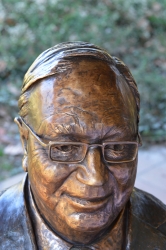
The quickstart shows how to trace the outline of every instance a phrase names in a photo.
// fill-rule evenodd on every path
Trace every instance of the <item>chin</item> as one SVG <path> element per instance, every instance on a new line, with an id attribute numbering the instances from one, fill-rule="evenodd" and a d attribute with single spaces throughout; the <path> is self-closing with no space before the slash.
<path id="1" fill-rule="evenodd" d="M 71 229 L 76 230 L 82 232 L 98 232 L 103 230 L 110 226 L 113 221 L 114 221 L 118 214 L 113 213 L 112 205 L 111 207 L 108 203 L 105 207 L 99 210 L 92 213 L 88 212 L 74 212 L 69 215 L 64 216 L 67 218 L 64 218 L 66 223 Z"/>

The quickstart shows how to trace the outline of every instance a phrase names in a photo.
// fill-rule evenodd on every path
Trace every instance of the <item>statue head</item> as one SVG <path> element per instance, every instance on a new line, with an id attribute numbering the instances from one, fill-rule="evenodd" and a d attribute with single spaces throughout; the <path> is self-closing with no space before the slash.
<path id="1" fill-rule="evenodd" d="M 19 100 L 20 116 L 16 121 L 19 127 L 24 149 L 23 168 L 27 171 L 31 189 L 36 205 L 45 222 L 50 226 L 53 231 L 68 241 L 82 243 L 88 243 L 111 226 L 126 205 L 130 197 L 134 184 L 137 165 L 137 151 L 139 143 L 138 125 L 139 119 L 139 95 L 136 84 L 127 66 L 120 60 L 111 56 L 104 50 L 92 44 L 80 42 L 69 42 L 60 44 L 45 51 L 36 59 L 25 75 L 21 95 Z"/>

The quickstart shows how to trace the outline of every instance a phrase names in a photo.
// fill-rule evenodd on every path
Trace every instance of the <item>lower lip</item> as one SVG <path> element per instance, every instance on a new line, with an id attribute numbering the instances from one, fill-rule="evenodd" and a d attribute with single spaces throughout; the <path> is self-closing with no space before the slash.
<path id="1" fill-rule="evenodd" d="M 106 205 L 110 197 L 110 196 L 104 199 L 105 200 L 95 201 L 91 201 L 80 199 L 75 197 L 67 196 L 69 195 L 64 195 L 67 200 L 68 204 L 72 205 L 75 209 L 79 210 L 78 212 L 83 210 L 85 212 L 89 212 L 96 211 L 100 209 Z"/>

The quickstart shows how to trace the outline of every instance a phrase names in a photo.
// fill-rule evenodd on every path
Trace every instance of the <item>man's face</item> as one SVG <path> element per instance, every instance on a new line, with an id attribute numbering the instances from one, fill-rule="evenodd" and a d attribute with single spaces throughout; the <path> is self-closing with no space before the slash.
<path id="1" fill-rule="evenodd" d="M 84 160 L 79 163 L 59 163 L 51 161 L 48 157 L 48 150 L 42 147 L 29 132 L 28 145 L 28 171 L 32 192 L 38 208 L 40 212 L 54 230 L 68 239 L 72 241 L 76 240 L 75 234 L 77 233 L 79 243 L 79 235 L 93 234 L 97 234 L 108 227 L 112 223 L 123 208 L 128 200 L 132 191 L 135 179 L 136 171 L 136 160 L 129 163 L 108 163 L 103 160 L 100 146 L 96 148 L 90 147 Z M 114 74 L 106 63 L 95 60 L 81 60 L 71 66 L 70 72 L 59 77 L 59 76 L 41 80 L 31 95 L 30 100 L 28 123 L 46 144 L 50 141 L 63 142 L 81 142 L 90 144 L 117 141 L 136 141 L 136 132 L 128 125 L 132 118 L 129 115 L 128 109 L 124 105 L 121 95 L 117 88 Z M 87 235 L 86 241 L 90 240 Z"/>

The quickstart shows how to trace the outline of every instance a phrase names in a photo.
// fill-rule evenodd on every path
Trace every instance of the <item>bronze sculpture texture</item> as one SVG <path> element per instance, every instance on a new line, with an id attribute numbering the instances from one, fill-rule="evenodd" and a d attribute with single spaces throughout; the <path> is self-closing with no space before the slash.
<path id="1" fill-rule="evenodd" d="M 20 116 L 15 119 L 18 125 L 24 151 L 24 155 L 22 163 L 23 168 L 27 174 L 23 182 L 4 191 L 0 197 L 0 249 L 55 249 L 59 250 L 80 249 L 106 250 L 111 249 L 125 249 L 129 250 L 158 249 L 162 250 L 166 249 L 166 206 L 154 197 L 140 190 L 134 188 L 137 166 L 137 154 L 141 141 L 138 129 L 140 100 L 136 83 L 131 73 L 125 64 L 117 58 L 111 56 L 104 50 L 92 44 L 81 42 L 69 42 L 57 45 L 43 52 L 34 62 L 25 75 L 21 94 L 19 100 Z"/>

